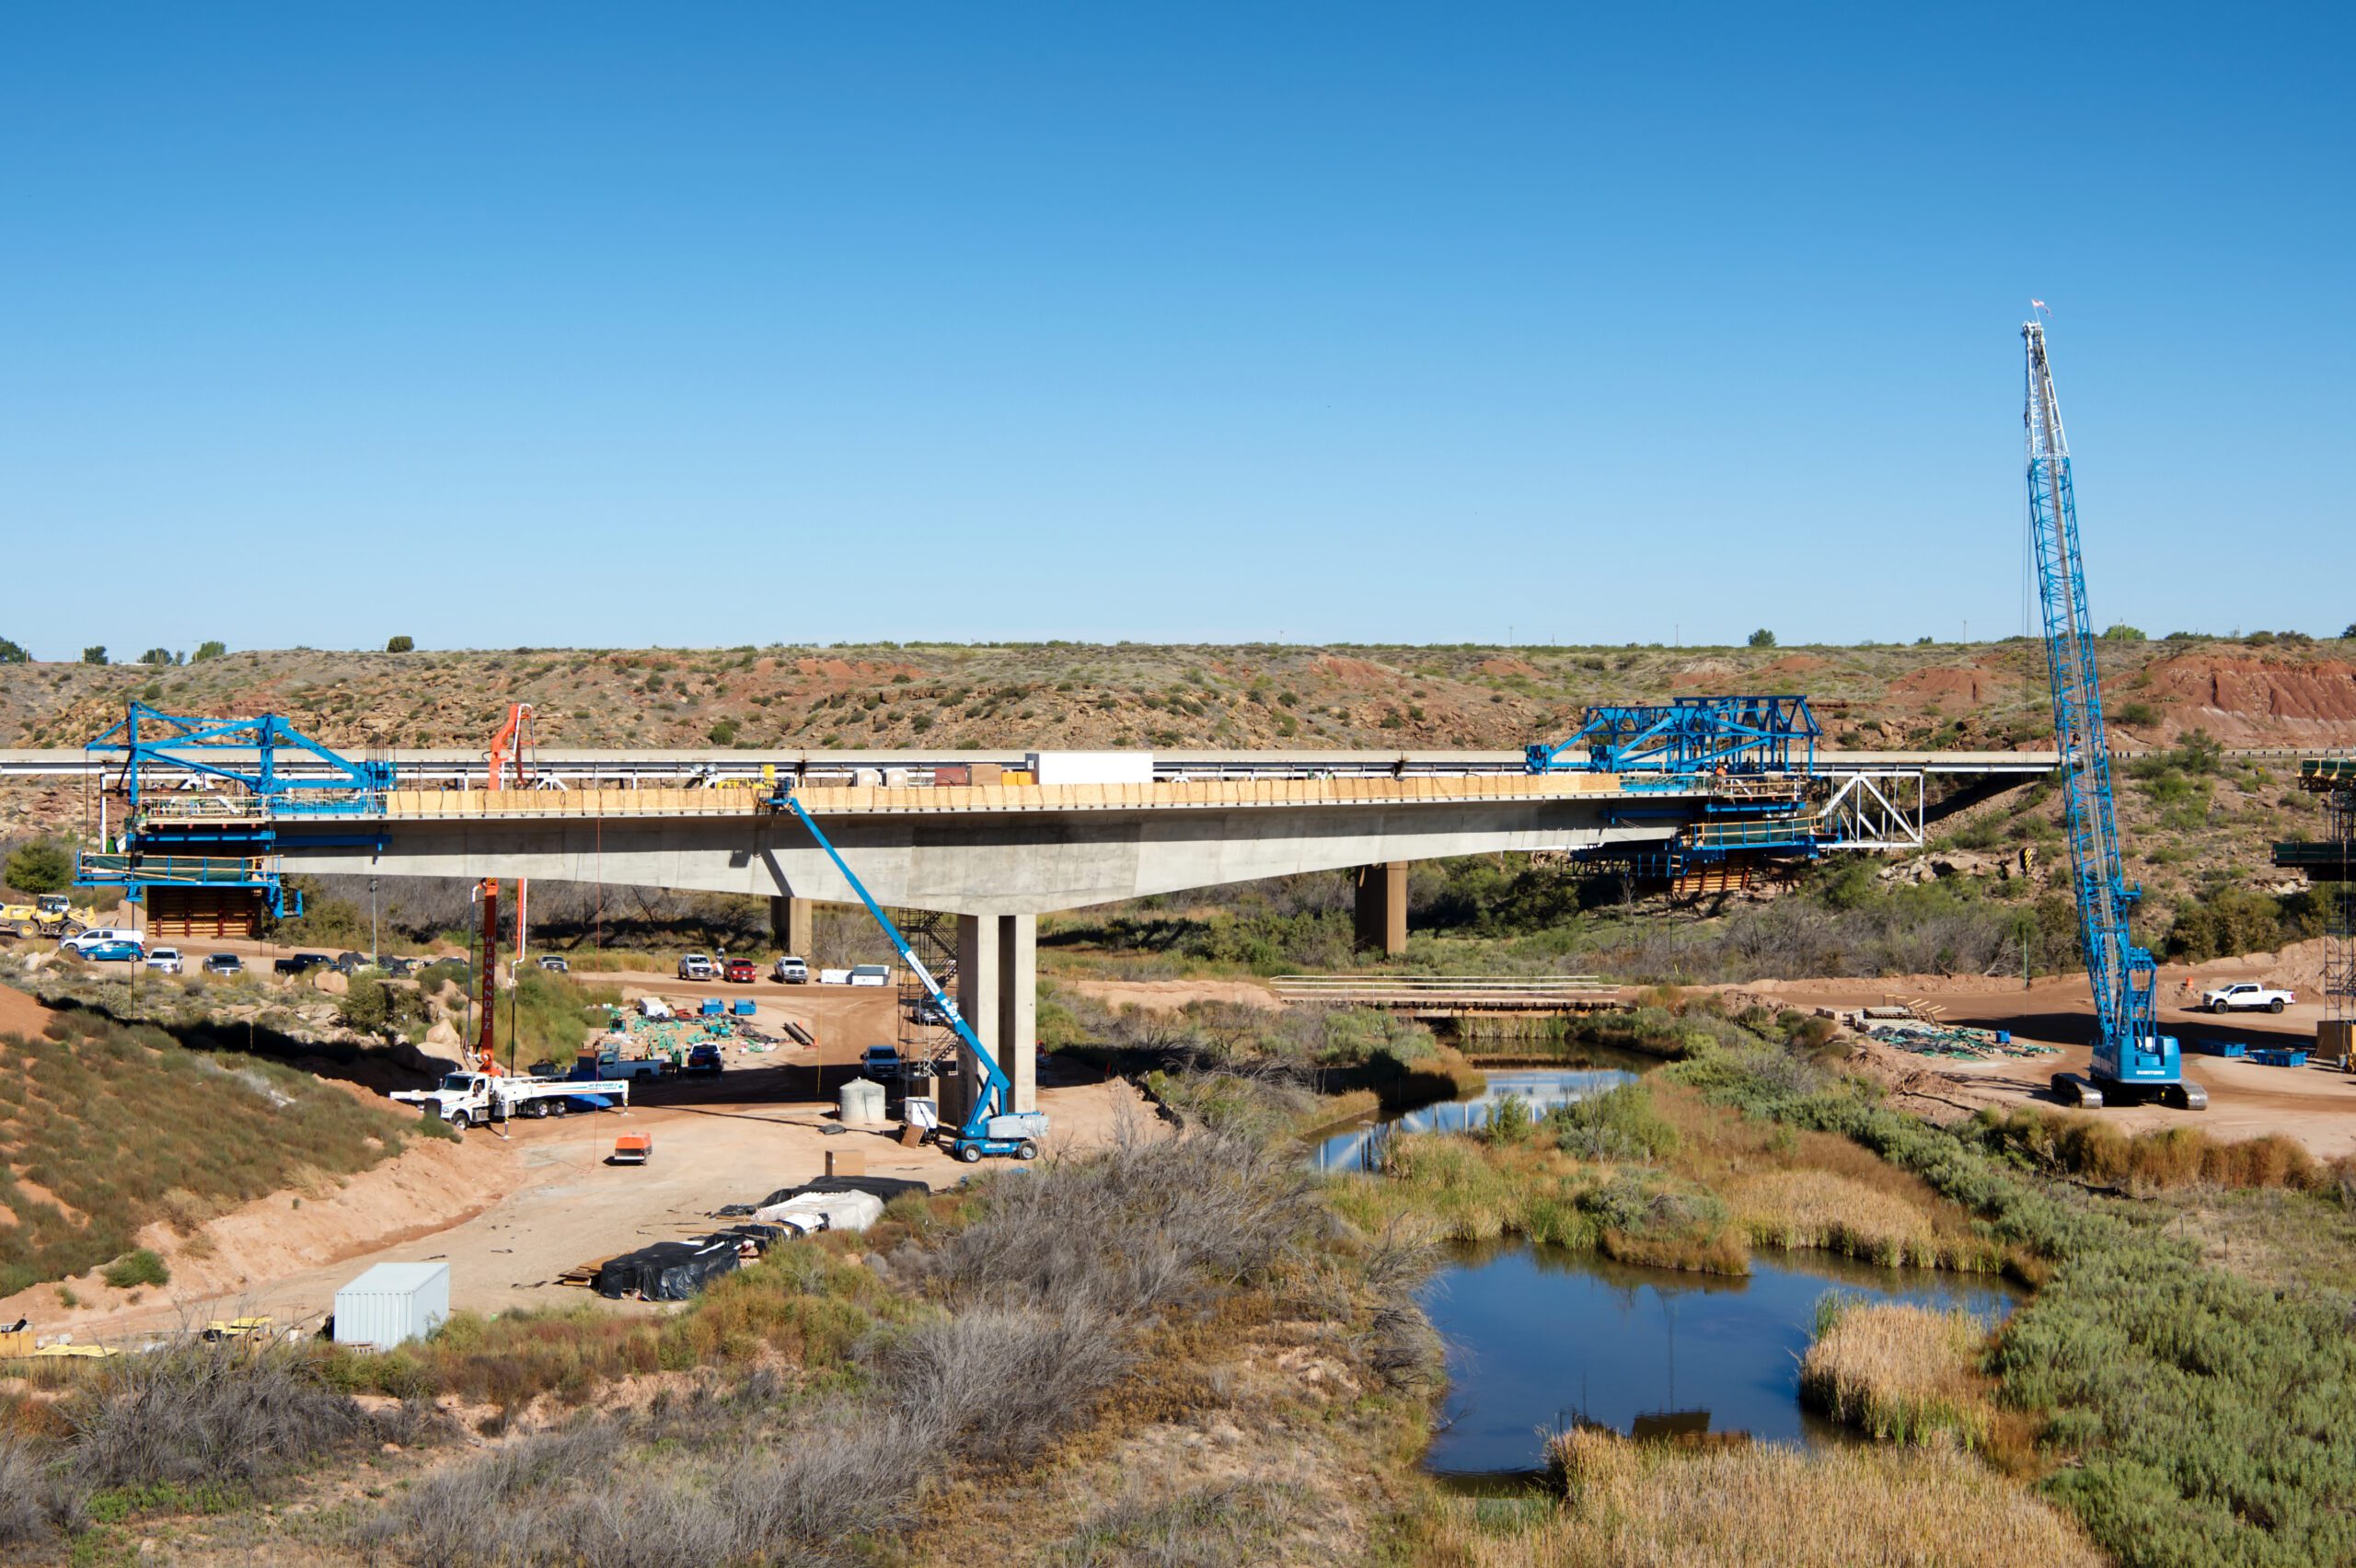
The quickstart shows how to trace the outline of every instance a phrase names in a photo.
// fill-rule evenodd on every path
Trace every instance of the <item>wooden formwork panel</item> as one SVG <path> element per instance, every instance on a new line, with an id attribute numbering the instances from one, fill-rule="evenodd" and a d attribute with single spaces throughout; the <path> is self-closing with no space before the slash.
<path id="1" fill-rule="evenodd" d="M 253 938 L 257 933 L 263 907 L 261 894 L 257 890 L 155 887 L 148 892 L 148 929 L 152 936 L 185 939 Z"/>

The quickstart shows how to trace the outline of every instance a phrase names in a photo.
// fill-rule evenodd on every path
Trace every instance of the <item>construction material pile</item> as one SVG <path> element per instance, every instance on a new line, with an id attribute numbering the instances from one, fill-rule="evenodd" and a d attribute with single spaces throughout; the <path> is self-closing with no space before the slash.
<path id="1" fill-rule="evenodd" d="M 1958 1060 L 1982 1061 L 2041 1057 L 2058 1055 L 2058 1048 L 2014 1040 L 2009 1032 L 1952 1025 L 1916 1019 L 1900 1021 L 1867 1020 L 1864 1030 L 1870 1039 L 1913 1055 Z"/>
<path id="2" fill-rule="evenodd" d="M 880 1218 L 885 1203 L 904 1191 L 928 1192 L 923 1182 L 887 1178 L 823 1178 L 800 1186 L 780 1189 L 757 1204 L 731 1205 L 718 1212 L 721 1217 L 737 1217 L 741 1222 L 699 1236 L 654 1244 L 566 1273 L 560 1283 L 586 1285 L 607 1298 L 674 1301 L 688 1299 L 727 1274 L 764 1255 L 776 1244 L 825 1230 L 863 1231 Z"/>

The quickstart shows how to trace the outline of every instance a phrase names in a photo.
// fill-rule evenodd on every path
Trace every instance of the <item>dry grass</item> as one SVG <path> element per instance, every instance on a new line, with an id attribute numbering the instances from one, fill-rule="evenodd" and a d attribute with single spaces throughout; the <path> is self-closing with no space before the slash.
<path id="1" fill-rule="evenodd" d="M 1810 1168 L 1765 1172 L 1733 1182 L 1725 1195 L 1754 1245 L 1782 1249 L 1812 1248 L 1842 1252 L 1886 1266 L 1938 1266 L 1944 1251 L 1925 1213 L 1899 1196 L 1839 1173 Z"/>
<path id="2" fill-rule="evenodd" d="M 1562 1506 L 1487 1523 L 1490 1512 L 1469 1501 L 1449 1502 L 1427 1557 L 1479 1568 L 1727 1568 L 1739 1564 L 1772 1564 L 1781 1568 L 2097 1568 L 2104 1561 L 2066 1516 L 1967 1455 L 1950 1451 L 1855 1447 L 1806 1452 L 1776 1445 L 1694 1453 L 1634 1444 L 1611 1435 L 1578 1432 L 1558 1437 L 1552 1455 L 1567 1490 Z"/>
<path id="3" fill-rule="evenodd" d="M 1878 1439 L 1922 1445 L 1951 1437 L 1975 1448 L 1986 1448 L 1994 1432 L 1995 1414 L 1978 1365 L 1988 1335 L 1985 1327 L 1968 1313 L 1941 1311 L 1906 1304 L 1853 1302 L 1833 1309 L 1802 1363 L 1802 1400 Z"/>
<path id="4" fill-rule="evenodd" d="M 1331 1189 L 1336 1208 L 1371 1234 L 1409 1223 L 1426 1224 L 1442 1240 L 1482 1241 L 1516 1234 L 1539 1244 L 1598 1251 L 1623 1262 L 1705 1273 L 1742 1275 L 1750 1266 L 1741 1234 L 1715 1196 L 1673 1173 L 1642 1164 L 1583 1161 L 1543 1141 L 1490 1142 L 1447 1135 L 1399 1136 L 1389 1143 L 1384 1175 L 1336 1177 Z"/>
<path id="5" fill-rule="evenodd" d="M 2173 1190 L 2194 1186 L 2318 1191 L 2338 1189 L 2356 1163 L 2346 1159 L 2320 1165 L 2297 1141 L 2279 1133 L 2239 1141 L 2220 1140 L 2195 1127 L 2177 1125 L 2130 1135 L 2100 1118 L 2050 1114 L 2030 1107 L 2007 1113 L 1982 1112 L 1978 1124 L 1986 1140 L 2019 1154 L 2050 1171 L 2138 1191 Z"/>

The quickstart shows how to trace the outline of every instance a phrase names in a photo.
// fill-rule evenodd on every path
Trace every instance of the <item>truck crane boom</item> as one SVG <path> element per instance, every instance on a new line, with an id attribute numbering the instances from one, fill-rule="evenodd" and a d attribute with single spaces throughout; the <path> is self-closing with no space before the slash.
<path id="1" fill-rule="evenodd" d="M 2040 322 L 2030 321 L 2021 328 L 2027 350 L 2027 475 L 2057 746 L 2075 898 L 2098 1029 L 2088 1077 L 2057 1073 L 2051 1086 L 2063 1102 L 2099 1107 L 2106 1096 L 2152 1095 L 2180 1108 L 2205 1109 L 2205 1090 L 2183 1078 L 2177 1041 L 2157 1032 L 2157 963 L 2131 938 L 2130 919 L 2141 890 L 2127 881 L 2113 796 L 2093 624 L 2089 617 L 2069 455 Z"/>
<path id="2" fill-rule="evenodd" d="M 963 1162 L 975 1163 L 987 1155 L 1034 1159 L 1048 1128 L 1048 1118 L 1042 1113 L 1011 1110 L 1011 1081 L 883 908 L 879 905 L 794 793 L 789 779 L 769 803 L 789 810 L 799 820 L 847 882 L 922 987 L 936 1016 L 945 1020 L 983 1073 L 983 1084 L 959 1127 L 945 1136 L 951 1152 Z"/>

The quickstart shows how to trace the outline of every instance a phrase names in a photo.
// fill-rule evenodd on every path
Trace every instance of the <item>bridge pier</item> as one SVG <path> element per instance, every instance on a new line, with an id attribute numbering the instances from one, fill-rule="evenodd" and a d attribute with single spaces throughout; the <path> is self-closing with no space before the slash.
<path id="1" fill-rule="evenodd" d="M 770 916 L 774 936 L 783 953 L 800 957 L 814 962 L 814 900 L 778 894 L 770 898 Z"/>
<path id="2" fill-rule="evenodd" d="M 998 1060 L 1010 1079 L 1009 1108 L 1017 1111 L 1036 1110 L 1036 916 L 1027 915 L 957 917 L 958 973 L 956 986 L 959 1012 L 981 1043 Z M 942 1121 L 953 1125 L 961 1121 L 981 1089 L 977 1066 L 961 1049 L 958 1076 L 941 1084 Z"/>
<path id="3" fill-rule="evenodd" d="M 1380 951 L 1394 957 L 1406 951 L 1407 862 L 1394 861 L 1361 867 L 1357 871 L 1355 918 L 1356 945 L 1363 951 Z"/>

